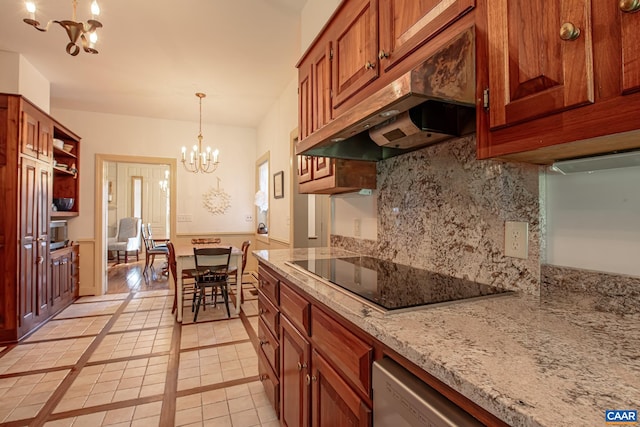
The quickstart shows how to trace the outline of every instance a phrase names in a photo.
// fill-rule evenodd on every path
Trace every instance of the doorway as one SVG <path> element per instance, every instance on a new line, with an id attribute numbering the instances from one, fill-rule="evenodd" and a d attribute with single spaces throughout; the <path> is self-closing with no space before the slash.
<path id="1" fill-rule="evenodd" d="M 163 158 L 108 155 L 96 155 L 96 194 L 102 197 L 96 197 L 96 214 L 95 223 L 96 249 L 95 253 L 96 273 L 96 283 L 100 284 L 97 294 L 106 294 L 108 289 L 109 266 L 107 245 L 110 237 L 116 236 L 118 223 L 120 218 L 133 216 L 142 218 L 143 224 L 150 224 L 154 237 L 161 238 L 175 239 L 176 183 L 176 160 L 172 158 Z M 140 275 L 144 266 L 144 245 L 141 240 L 141 246 L 139 254 Z"/>

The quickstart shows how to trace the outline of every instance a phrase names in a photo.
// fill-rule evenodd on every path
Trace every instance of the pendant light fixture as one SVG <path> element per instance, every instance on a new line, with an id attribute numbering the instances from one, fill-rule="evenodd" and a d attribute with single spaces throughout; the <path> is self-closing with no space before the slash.
<path id="1" fill-rule="evenodd" d="M 194 145 L 187 158 L 186 147 L 182 146 L 181 161 L 184 167 L 188 172 L 197 173 L 212 173 L 217 169 L 219 162 L 219 152 L 216 148 L 213 152 L 210 147 L 206 147 L 206 150 L 203 150 L 202 143 L 203 138 L 202 131 L 202 99 L 207 95 L 199 92 L 195 94 L 199 99 L 200 112 L 199 117 L 199 133 L 197 137 L 198 141 L 197 145 Z"/>
<path id="2" fill-rule="evenodd" d="M 45 27 L 41 27 L 39 22 L 36 18 L 36 5 L 34 0 L 26 0 L 25 5 L 30 17 L 23 20 L 26 23 L 32 26 L 39 31 L 46 32 L 52 23 L 58 24 L 65 29 L 70 41 L 66 47 L 66 52 L 72 56 L 76 56 L 80 51 L 80 46 L 76 43 L 80 40 L 83 50 L 88 53 L 97 54 L 98 52 L 95 48 L 98 39 L 97 34 L 97 29 L 102 27 L 102 23 L 95 19 L 100 13 L 100 9 L 97 0 L 93 0 L 91 4 L 91 18 L 86 23 L 76 21 L 77 0 L 72 0 L 72 20 L 50 20 Z"/>

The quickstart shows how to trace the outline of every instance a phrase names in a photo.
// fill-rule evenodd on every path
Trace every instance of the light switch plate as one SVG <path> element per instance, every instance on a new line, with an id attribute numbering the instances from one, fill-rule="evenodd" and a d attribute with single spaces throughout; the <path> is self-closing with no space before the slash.
<path id="1" fill-rule="evenodd" d="M 524 259 L 528 259 L 528 222 L 505 221 L 505 255 L 507 256 Z"/>

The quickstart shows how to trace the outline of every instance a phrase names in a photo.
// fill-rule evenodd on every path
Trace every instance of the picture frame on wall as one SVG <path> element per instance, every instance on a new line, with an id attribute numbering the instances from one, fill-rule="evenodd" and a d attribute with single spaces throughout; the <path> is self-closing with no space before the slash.
<path id="1" fill-rule="evenodd" d="M 282 171 L 278 171 L 280 172 L 275 173 L 273 183 L 274 181 L 274 198 L 276 199 L 283 198 L 284 196 L 284 178 L 283 180 L 284 172 Z"/>

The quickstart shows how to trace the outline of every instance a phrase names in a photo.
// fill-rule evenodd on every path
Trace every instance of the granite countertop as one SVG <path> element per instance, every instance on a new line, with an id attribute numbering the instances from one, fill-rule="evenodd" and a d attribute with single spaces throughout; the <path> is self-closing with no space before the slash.
<path id="1" fill-rule="evenodd" d="M 577 294 L 547 292 L 541 297 L 519 293 L 421 308 L 394 314 L 383 314 L 371 309 L 360 301 L 288 265 L 286 261 L 351 255 L 355 254 L 335 248 L 253 251 L 256 257 L 309 294 L 474 402 L 513 426 L 589 426 L 604 425 L 606 409 L 638 409 L 640 399 L 640 314 L 623 315 L 596 311 Z"/>

